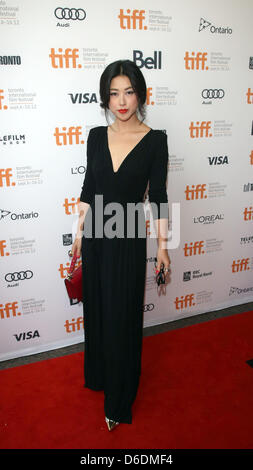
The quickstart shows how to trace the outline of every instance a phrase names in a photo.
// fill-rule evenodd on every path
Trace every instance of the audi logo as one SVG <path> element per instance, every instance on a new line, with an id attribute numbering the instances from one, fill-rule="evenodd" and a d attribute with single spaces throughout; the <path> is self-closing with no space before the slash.
<path id="1" fill-rule="evenodd" d="M 25 271 L 23 271 L 11 273 L 6 274 L 5 279 L 8 282 L 10 282 L 22 280 L 29 279 L 33 277 L 33 272 L 29 270 Z"/>
<path id="2" fill-rule="evenodd" d="M 77 20 L 81 21 L 85 19 L 86 15 L 85 11 L 82 9 L 69 8 L 65 8 L 57 7 L 54 12 L 55 15 L 57 19 L 73 20 Z"/>
<path id="3" fill-rule="evenodd" d="M 154 304 L 152 303 L 148 304 L 143 305 L 143 310 L 144 312 L 151 311 L 154 309 Z"/>
<path id="4" fill-rule="evenodd" d="M 214 99 L 220 98 L 220 99 L 224 97 L 225 93 L 223 89 L 204 89 L 202 92 L 202 97 L 205 99 L 211 98 Z"/>

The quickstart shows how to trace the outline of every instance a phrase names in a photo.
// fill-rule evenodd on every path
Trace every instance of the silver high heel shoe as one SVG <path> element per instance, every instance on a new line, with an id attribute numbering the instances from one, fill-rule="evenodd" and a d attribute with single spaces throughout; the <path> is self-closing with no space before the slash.
<path id="1" fill-rule="evenodd" d="M 113 430 L 116 426 L 120 424 L 120 423 L 110 419 L 105 416 L 105 420 L 107 424 L 109 431 Z"/>

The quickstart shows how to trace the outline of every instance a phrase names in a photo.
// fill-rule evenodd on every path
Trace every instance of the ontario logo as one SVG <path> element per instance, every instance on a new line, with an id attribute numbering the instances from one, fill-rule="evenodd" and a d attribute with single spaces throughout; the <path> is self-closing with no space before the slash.
<path id="1" fill-rule="evenodd" d="M 200 18 L 199 26 L 199 30 L 197 31 L 201 32 L 201 31 L 209 29 L 209 31 L 213 34 L 232 34 L 232 28 L 227 26 L 226 27 L 220 26 L 218 27 L 213 24 L 209 21 L 205 20 L 204 18 Z"/>

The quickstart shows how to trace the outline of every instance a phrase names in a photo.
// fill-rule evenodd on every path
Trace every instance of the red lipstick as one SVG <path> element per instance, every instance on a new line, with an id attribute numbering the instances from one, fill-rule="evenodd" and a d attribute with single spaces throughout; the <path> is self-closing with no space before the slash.
<path id="1" fill-rule="evenodd" d="M 118 111 L 123 114 L 127 112 L 129 110 L 125 109 L 119 109 Z"/>

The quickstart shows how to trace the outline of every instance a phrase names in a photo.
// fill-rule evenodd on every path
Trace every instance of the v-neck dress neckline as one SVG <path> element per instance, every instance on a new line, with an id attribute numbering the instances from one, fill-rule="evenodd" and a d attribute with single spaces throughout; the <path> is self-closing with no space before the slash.
<path id="1" fill-rule="evenodd" d="M 112 158 L 109 146 L 108 131 L 108 127 L 110 126 L 105 126 L 106 140 L 106 147 L 107 151 L 110 161 L 111 168 L 114 175 L 117 175 L 119 171 L 124 163 L 131 155 L 134 151 L 143 141 L 147 135 L 151 133 L 153 130 L 151 127 L 150 129 L 142 138 L 128 153 L 122 161 L 119 167 L 118 167 L 117 171 L 114 171 Z"/>

